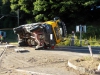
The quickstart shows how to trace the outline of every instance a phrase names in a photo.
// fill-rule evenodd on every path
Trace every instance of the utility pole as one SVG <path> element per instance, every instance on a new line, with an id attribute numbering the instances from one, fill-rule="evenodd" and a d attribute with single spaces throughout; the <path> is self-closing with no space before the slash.
<path id="1" fill-rule="evenodd" d="M 2 19 L 4 17 L 3 15 L 0 19 Z"/>
<path id="2" fill-rule="evenodd" d="M 80 46 L 82 46 L 82 26 L 80 24 Z"/>
<path id="3" fill-rule="evenodd" d="M 17 11 L 17 15 L 18 25 L 19 27 L 19 8 Z"/>

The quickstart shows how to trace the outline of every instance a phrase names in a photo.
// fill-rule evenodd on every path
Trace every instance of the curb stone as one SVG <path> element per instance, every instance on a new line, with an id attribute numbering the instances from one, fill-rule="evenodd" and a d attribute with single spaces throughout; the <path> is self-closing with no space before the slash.
<path id="1" fill-rule="evenodd" d="M 68 60 L 68 66 L 78 71 L 82 74 L 89 73 L 94 74 L 96 72 L 86 69 L 87 68 L 77 66 L 73 64 Z"/>
<path id="2" fill-rule="evenodd" d="M 84 67 L 79 67 L 73 64 L 68 60 L 68 66 L 73 68 L 73 69 L 77 70 L 82 74 L 86 73 L 84 72 L 86 71 Z"/>
<path id="3" fill-rule="evenodd" d="M 20 72 L 24 73 L 22 72 L 27 73 L 25 75 L 29 74 L 32 75 L 54 75 L 52 74 L 40 73 L 38 72 L 30 71 L 18 69 L 14 69 L 18 72 Z"/>
<path id="4" fill-rule="evenodd" d="M 96 75 L 100 75 L 100 71 L 96 71 L 95 74 Z"/>

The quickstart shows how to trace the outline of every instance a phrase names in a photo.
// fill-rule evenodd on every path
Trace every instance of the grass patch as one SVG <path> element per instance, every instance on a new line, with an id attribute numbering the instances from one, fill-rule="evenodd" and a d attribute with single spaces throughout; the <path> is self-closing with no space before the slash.
<path id="1" fill-rule="evenodd" d="M 60 42 L 60 43 L 56 45 L 60 46 L 58 45 L 63 46 L 61 45 L 70 46 L 72 45 L 72 43 L 74 44 L 74 46 L 80 46 L 80 40 L 76 37 L 75 37 L 73 43 L 71 39 L 70 35 L 69 37 L 63 38 L 66 40 L 64 42 Z M 86 40 L 87 39 L 82 39 L 81 42 L 82 42 L 82 46 L 87 46 L 89 44 L 92 46 L 100 46 L 100 40 L 98 39 L 93 39 L 95 38 L 91 39 L 93 38 Z"/>

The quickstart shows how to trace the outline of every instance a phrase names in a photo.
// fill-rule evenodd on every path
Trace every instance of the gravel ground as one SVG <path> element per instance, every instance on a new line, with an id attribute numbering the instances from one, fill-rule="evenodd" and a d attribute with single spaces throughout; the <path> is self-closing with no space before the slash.
<path id="1" fill-rule="evenodd" d="M 67 65 L 67 61 L 72 58 L 76 58 L 80 56 L 80 55 L 70 52 L 65 51 L 49 50 L 35 50 L 34 48 L 30 47 L 21 47 L 25 49 L 25 51 L 20 52 L 16 52 L 15 53 L 14 48 L 10 48 L 6 50 L 1 59 L 1 56 L 0 59 L 0 75 L 79 75 L 79 72 L 74 70 L 73 69 L 68 67 Z M 3 53 L 1 52 L 5 49 L 1 48 L 0 49 L 0 53 Z"/>

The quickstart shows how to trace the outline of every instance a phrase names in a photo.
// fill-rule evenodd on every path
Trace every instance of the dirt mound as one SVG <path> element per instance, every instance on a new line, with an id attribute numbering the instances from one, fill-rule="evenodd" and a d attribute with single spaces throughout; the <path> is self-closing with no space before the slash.
<path id="1" fill-rule="evenodd" d="M 72 59 L 69 61 L 76 66 L 80 67 L 84 67 L 86 73 L 89 74 L 94 74 L 95 72 L 98 68 L 98 66 L 100 62 L 100 57 L 92 57 L 86 56 L 84 57 Z"/>

